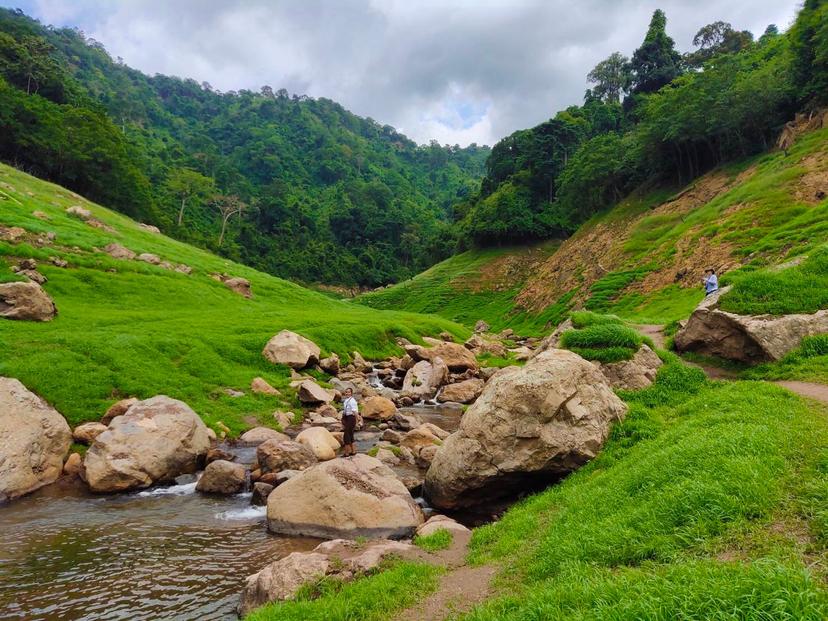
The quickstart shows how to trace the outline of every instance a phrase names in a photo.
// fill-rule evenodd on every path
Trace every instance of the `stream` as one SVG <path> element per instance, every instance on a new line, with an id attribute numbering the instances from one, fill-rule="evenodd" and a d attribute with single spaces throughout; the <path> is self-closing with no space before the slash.
<path id="1" fill-rule="evenodd" d="M 116 495 L 91 495 L 79 481 L 62 481 L 0 507 L 0 619 L 51 620 L 237 620 L 235 610 L 245 579 L 265 565 L 292 552 L 311 550 L 319 540 L 268 534 L 265 524 L 265 507 L 251 507 L 249 493 L 226 497 L 208 496 L 195 492 L 195 482 Z M 421 406 L 404 409 L 451 432 L 456 429 L 462 412 L 441 407 Z M 255 460 L 255 448 L 226 446 L 242 464 Z M 372 447 L 380 434 L 361 431 L 357 439 L 361 451 Z"/>

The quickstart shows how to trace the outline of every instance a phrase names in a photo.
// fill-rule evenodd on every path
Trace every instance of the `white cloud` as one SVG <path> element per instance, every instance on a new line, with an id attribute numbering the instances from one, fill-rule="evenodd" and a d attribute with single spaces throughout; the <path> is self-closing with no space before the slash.
<path id="1" fill-rule="evenodd" d="M 396 127 L 420 143 L 433 138 L 446 144 L 491 143 L 515 130 L 537 124 L 568 105 L 580 103 L 586 86 L 585 75 L 597 62 L 616 50 L 629 55 L 642 39 L 653 9 L 662 7 L 668 15 L 668 30 L 680 49 L 688 49 L 694 33 L 705 24 L 720 19 L 760 36 L 769 22 L 785 28 L 793 17 L 799 0 L 605 0 L 453 0 L 305 0 L 298 2 L 195 0 L 169 0 L 165 2 L 88 0 L 11 0 L 47 24 L 78 26 L 130 65 L 149 73 L 164 73 L 205 81 L 222 90 L 257 89 L 263 85 L 336 100 L 356 113 Z"/>

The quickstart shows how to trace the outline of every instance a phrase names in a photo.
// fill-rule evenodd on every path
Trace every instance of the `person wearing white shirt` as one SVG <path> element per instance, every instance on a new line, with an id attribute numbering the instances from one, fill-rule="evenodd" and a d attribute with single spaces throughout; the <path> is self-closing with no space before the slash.
<path id="1" fill-rule="evenodd" d="M 348 457 L 355 455 L 354 434 L 357 425 L 357 421 L 359 413 L 358 405 L 351 388 L 345 388 L 343 395 L 342 423 L 344 432 L 343 443 L 343 456 Z"/>

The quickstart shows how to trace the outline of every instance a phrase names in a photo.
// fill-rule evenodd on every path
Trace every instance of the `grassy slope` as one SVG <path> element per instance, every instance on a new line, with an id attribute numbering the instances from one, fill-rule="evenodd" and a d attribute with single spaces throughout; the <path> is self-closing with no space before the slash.
<path id="1" fill-rule="evenodd" d="M 291 405 L 291 398 L 278 399 L 249 394 L 237 399 L 224 394 L 225 387 L 249 392 L 250 381 L 258 374 L 282 389 L 288 384 L 289 370 L 268 364 L 260 353 L 268 338 L 283 328 L 294 330 L 316 341 L 323 349 L 344 355 L 355 350 L 373 358 L 396 352 L 395 336 L 414 338 L 447 330 L 464 337 L 464 329 L 441 318 L 375 310 L 333 299 L 162 236 L 143 231 L 129 218 L 87 202 L 64 189 L 0 165 L 0 225 L 23 227 L 33 233 L 52 231 L 58 236 L 53 245 L 41 248 L 29 243 L 12 244 L 0 241 L 0 281 L 15 278 L 7 268 L 16 257 L 34 257 L 49 280 L 45 287 L 59 308 L 58 318 L 46 324 L 0 320 L 0 375 L 16 377 L 62 412 L 72 424 L 99 418 L 111 402 L 126 395 L 145 397 L 163 393 L 187 401 L 210 425 L 220 420 L 237 433 L 257 420 L 272 422 L 271 411 Z M 190 265 L 195 270 L 188 276 L 136 261 L 118 261 L 98 250 L 114 240 L 137 252 L 151 252 L 168 261 Z M 254 298 L 245 300 L 208 276 L 215 271 L 250 279 Z M 96 218 L 117 230 L 113 235 L 64 214 L 66 207 L 78 204 L 90 209 Z M 50 256 L 59 256 L 70 262 L 67 269 L 56 268 L 47 261 Z M 35 209 L 47 213 L 48 222 L 31 215 Z"/>
<path id="2" fill-rule="evenodd" d="M 496 331 L 511 327 L 519 334 L 540 334 L 565 317 L 566 304 L 551 306 L 541 313 L 526 313 L 515 307 L 515 298 L 533 265 L 556 250 L 558 243 L 551 242 L 540 246 L 471 250 L 447 259 L 415 277 L 390 288 L 362 295 L 356 300 L 361 304 L 380 309 L 402 308 L 412 312 L 436 314 L 472 327 L 477 320 L 483 319 Z M 515 265 L 508 265 L 511 259 Z"/>
<path id="3" fill-rule="evenodd" d="M 746 382 L 724 384 L 707 382 L 700 371 L 671 363 L 661 371 L 656 386 L 624 397 L 632 407 L 626 421 L 617 427 L 601 456 L 559 485 L 532 497 L 511 509 L 500 522 L 477 530 L 473 541 L 474 562 L 498 561 L 510 569 L 501 575 L 502 596 L 491 600 L 466 617 L 471 620 L 550 619 L 630 620 L 639 619 L 734 619 L 815 620 L 827 618 L 828 608 L 825 581 L 828 576 L 828 413 L 769 384 Z"/>
<path id="4" fill-rule="evenodd" d="M 828 241 L 828 199 L 815 197 L 828 172 L 828 158 L 825 151 L 828 128 L 803 135 L 788 153 L 772 152 L 714 172 L 677 194 L 663 189 L 629 198 L 610 211 L 594 217 L 545 261 L 538 261 L 507 284 L 508 294 L 484 289 L 471 296 L 466 288 L 450 285 L 471 278 L 486 283 L 479 277 L 495 259 L 503 260 L 504 254 L 525 252 L 523 248 L 491 251 L 476 251 L 454 257 L 407 282 L 360 298 L 367 305 L 432 312 L 470 325 L 480 317 L 499 327 L 508 325 L 528 334 L 544 333 L 547 322 L 563 315 L 567 303 L 604 313 L 610 312 L 637 323 L 668 323 L 687 317 L 703 296 L 700 285 L 701 274 L 709 260 L 736 273 L 742 265 L 747 271 L 807 252 Z M 673 282 L 676 272 L 687 269 L 689 274 L 677 284 Z"/>

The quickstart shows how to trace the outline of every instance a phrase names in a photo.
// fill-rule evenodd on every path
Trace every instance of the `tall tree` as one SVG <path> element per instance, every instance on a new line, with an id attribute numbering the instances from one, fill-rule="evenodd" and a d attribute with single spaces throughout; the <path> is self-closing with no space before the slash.
<path id="1" fill-rule="evenodd" d="M 657 9 L 653 14 L 646 36 L 642 44 L 634 53 L 630 64 L 632 75 L 633 92 L 637 94 L 643 94 L 655 92 L 676 78 L 682 71 L 680 54 L 676 51 L 673 39 L 666 34 L 666 15 L 661 9 Z"/>
<path id="2" fill-rule="evenodd" d="M 701 28 L 694 37 L 692 44 L 698 48 L 695 52 L 685 55 L 685 62 L 691 66 L 699 67 L 713 58 L 722 54 L 738 52 L 750 46 L 753 41 L 753 35 L 748 31 L 735 31 L 731 24 L 723 21 L 716 21 Z"/>
<path id="3" fill-rule="evenodd" d="M 597 85 L 592 89 L 592 94 L 609 103 L 618 103 L 622 94 L 628 90 L 631 79 L 629 59 L 625 56 L 618 52 L 613 52 L 609 57 L 597 64 L 587 76 L 587 80 Z"/>
<path id="4" fill-rule="evenodd" d="M 241 215 L 248 206 L 236 195 L 218 195 L 213 198 L 213 204 L 218 210 L 221 216 L 221 230 L 218 242 L 218 246 L 222 246 L 228 221 L 232 216 L 237 214 Z"/>
<path id="5" fill-rule="evenodd" d="M 188 168 L 180 168 L 172 171 L 167 182 L 168 187 L 173 194 L 180 200 L 180 204 L 177 221 L 178 226 L 182 225 L 185 209 L 188 201 L 205 199 L 215 193 L 215 187 L 214 180 Z"/>

